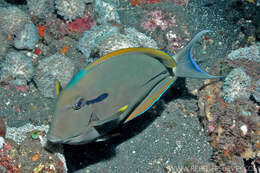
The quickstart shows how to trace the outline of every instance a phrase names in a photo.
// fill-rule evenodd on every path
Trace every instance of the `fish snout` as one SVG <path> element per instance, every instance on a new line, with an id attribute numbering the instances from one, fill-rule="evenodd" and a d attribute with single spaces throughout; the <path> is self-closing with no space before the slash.
<path id="1" fill-rule="evenodd" d="M 47 140 L 53 143 L 63 143 L 63 139 L 55 135 L 48 133 L 47 136 Z"/>

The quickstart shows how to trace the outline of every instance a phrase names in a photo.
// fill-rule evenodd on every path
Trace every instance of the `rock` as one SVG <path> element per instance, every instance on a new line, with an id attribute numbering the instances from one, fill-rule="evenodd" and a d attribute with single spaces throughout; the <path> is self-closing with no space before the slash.
<path id="1" fill-rule="evenodd" d="M 54 10 L 54 4 L 53 6 L 54 1 L 44 0 L 31 0 L 27 2 L 28 7 L 29 9 L 29 13 L 31 16 L 35 16 L 39 18 L 44 19 L 46 17 L 50 16 L 51 14 Z"/>
<path id="2" fill-rule="evenodd" d="M 55 6 L 59 15 L 60 15 L 66 20 L 72 21 L 73 20 L 78 17 L 82 17 L 84 15 L 84 11 L 86 6 L 86 4 L 85 0 L 78 0 L 74 1 L 68 0 L 55 0 Z"/>
<path id="3" fill-rule="evenodd" d="M 98 48 L 100 57 L 101 57 L 107 54 L 120 49 L 135 47 L 139 47 L 140 46 L 137 41 L 128 39 L 128 37 L 122 34 L 116 33 L 115 33 L 106 37 L 102 40 L 100 42 L 97 47 Z"/>
<path id="4" fill-rule="evenodd" d="M 223 94 L 224 100 L 228 103 L 232 102 L 239 98 L 249 98 L 250 94 L 251 79 L 250 76 L 247 75 L 242 68 L 235 68 L 229 73 L 225 79 L 223 89 Z"/>
<path id="5" fill-rule="evenodd" d="M 25 24 L 29 22 L 30 20 L 29 16 L 23 11 L 18 8 L 14 6 L 10 7 L 6 7 L 8 8 L 1 7 L 0 10 L 0 27 L 8 34 L 17 34 L 17 32 L 21 31 Z"/>
<path id="6" fill-rule="evenodd" d="M 23 30 L 18 34 L 14 41 L 14 46 L 18 49 L 34 49 L 34 48 L 36 44 L 39 40 L 38 31 L 36 27 L 33 23 L 29 23 L 25 25 Z"/>
<path id="7" fill-rule="evenodd" d="M 106 23 L 111 22 L 119 24 L 120 22 L 120 20 L 116 5 L 116 4 L 110 1 L 107 2 L 103 0 L 95 0 L 94 3 L 94 8 L 95 10 L 98 14 L 98 23 L 102 23 L 102 24 Z"/>
<path id="8" fill-rule="evenodd" d="M 86 56 L 87 62 L 89 62 L 92 60 L 88 57 L 90 57 L 91 52 L 99 43 L 102 40 L 106 37 L 110 35 L 115 33 L 119 33 L 119 29 L 117 27 L 109 25 L 110 24 L 103 24 L 105 25 L 96 26 L 94 27 L 90 30 L 85 31 L 83 36 L 79 41 L 78 45 L 78 49 Z"/>
<path id="9" fill-rule="evenodd" d="M 241 48 L 240 48 L 236 50 L 234 50 L 228 55 L 228 59 L 233 60 L 231 61 L 238 59 L 246 59 L 251 61 L 260 62 L 260 45 L 258 44 L 256 44 L 249 47 Z"/>
<path id="10" fill-rule="evenodd" d="M 1 64 L 2 67 L 0 71 L 0 82 L 10 82 L 8 81 L 14 79 L 14 81 L 13 81 L 15 85 L 22 86 L 26 85 L 28 81 L 30 81 L 34 73 L 34 69 L 32 65 L 32 61 L 31 58 L 28 57 L 22 53 L 13 50 L 7 54 L 5 61 Z"/>
<path id="11" fill-rule="evenodd" d="M 35 81 L 41 94 L 45 97 L 55 98 L 56 96 L 56 89 L 55 87 L 57 79 L 60 83 L 62 87 L 65 87 L 69 82 L 73 76 L 74 72 L 74 65 L 72 61 L 69 58 L 62 54 L 58 53 L 46 58 L 39 62 L 39 64 L 36 69 Z"/>

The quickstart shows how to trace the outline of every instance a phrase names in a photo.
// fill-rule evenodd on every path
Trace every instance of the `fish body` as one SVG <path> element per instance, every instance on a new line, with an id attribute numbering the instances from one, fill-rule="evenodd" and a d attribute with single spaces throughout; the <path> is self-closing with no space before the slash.
<path id="1" fill-rule="evenodd" d="M 82 144 L 97 141 L 102 141 L 102 137 L 106 136 L 115 128 L 137 117 L 142 114 L 152 106 L 171 85 L 178 77 L 215 78 L 220 76 L 212 76 L 201 70 L 192 58 L 192 46 L 198 40 L 200 36 L 209 31 L 202 31 L 196 35 L 194 39 L 181 51 L 174 58 L 162 51 L 150 48 L 131 48 L 118 50 L 102 57 L 78 73 L 71 81 L 66 88 L 62 90 L 58 98 L 54 117 L 47 136 L 48 140 L 55 143 L 78 144 Z"/>

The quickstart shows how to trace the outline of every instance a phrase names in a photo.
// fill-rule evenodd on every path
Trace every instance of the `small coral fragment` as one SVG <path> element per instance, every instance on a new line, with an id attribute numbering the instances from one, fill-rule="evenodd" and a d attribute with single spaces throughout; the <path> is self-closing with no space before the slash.
<path id="1" fill-rule="evenodd" d="M 61 54 L 65 54 L 68 50 L 68 46 L 64 45 L 62 49 L 60 51 Z"/>
<path id="2" fill-rule="evenodd" d="M 37 25 L 38 34 L 40 38 L 43 38 L 44 36 L 44 26 L 42 25 Z"/>
<path id="3" fill-rule="evenodd" d="M 34 49 L 33 53 L 37 55 L 39 55 L 41 53 L 41 49 L 39 48 L 35 48 L 37 49 Z"/>
<path id="4" fill-rule="evenodd" d="M 32 156 L 31 160 L 33 161 L 37 161 L 39 158 L 39 154 L 37 152 L 36 154 Z"/>

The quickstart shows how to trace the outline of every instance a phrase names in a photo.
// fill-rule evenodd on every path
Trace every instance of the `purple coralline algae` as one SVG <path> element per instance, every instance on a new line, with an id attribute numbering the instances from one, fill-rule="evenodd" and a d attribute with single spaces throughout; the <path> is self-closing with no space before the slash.
<path id="1" fill-rule="evenodd" d="M 34 78 L 35 81 L 41 94 L 45 97 L 54 98 L 56 97 L 56 91 L 55 84 L 56 80 L 61 83 L 62 88 L 66 86 L 73 76 L 74 72 L 74 65 L 70 59 L 64 55 L 59 53 L 58 53 L 46 58 L 39 62 L 39 64 L 36 69 L 36 74 Z"/>
<path id="2" fill-rule="evenodd" d="M 83 17 L 86 5 L 86 2 L 88 2 L 88 0 L 55 0 L 55 6 L 57 10 L 57 13 L 62 16 L 65 20 L 71 21 L 78 17 Z"/>
<path id="3" fill-rule="evenodd" d="M 105 25 L 96 26 L 94 27 L 90 30 L 85 31 L 83 36 L 79 41 L 78 45 L 78 49 L 84 54 L 87 60 L 87 62 L 91 62 L 92 60 L 89 58 L 92 50 L 99 44 L 99 42 L 109 35 L 116 33 L 119 33 L 119 29 L 117 27 L 109 25 L 110 24 L 103 24 Z"/>
<path id="4" fill-rule="evenodd" d="M 250 76 L 247 75 L 242 68 L 235 68 L 229 73 L 225 79 L 223 87 L 223 94 L 224 100 L 228 103 L 232 102 L 237 99 L 240 98 L 244 98 L 248 99 L 250 96 L 251 79 Z"/>
<path id="5" fill-rule="evenodd" d="M 54 1 L 44 0 L 29 0 L 27 3 L 29 11 L 29 13 L 31 16 L 35 16 L 41 19 L 43 19 L 50 16 L 51 14 L 54 10 Z"/>
<path id="6" fill-rule="evenodd" d="M 38 41 L 39 41 L 38 32 L 38 31 L 36 27 L 33 23 L 27 23 L 29 24 L 25 24 L 24 28 L 17 36 L 14 41 L 14 46 L 18 49 L 33 49 Z"/>
<path id="7" fill-rule="evenodd" d="M 98 23 L 102 23 L 113 22 L 119 24 L 120 22 L 119 14 L 118 13 L 116 4 L 110 1 L 106 2 L 105 0 L 95 0 L 94 3 L 94 8 L 95 10 L 98 14 Z"/>
<path id="8" fill-rule="evenodd" d="M 0 7 L 0 28 L 1 28 L 8 34 L 12 34 L 12 35 L 17 33 L 18 32 L 23 29 L 24 25 L 30 21 L 30 19 L 28 15 L 24 12 L 18 8 L 13 6 L 12 7 L 8 7 L 6 8 Z"/>
<path id="9" fill-rule="evenodd" d="M 159 27 L 163 30 L 165 30 L 169 27 L 176 26 L 176 21 L 175 16 L 171 16 L 169 12 L 169 14 L 161 11 L 162 10 L 157 10 L 153 11 L 150 11 L 146 14 L 142 20 L 141 25 L 143 28 L 144 29 L 150 31 L 155 31 L 157 27 Z"/>
<path id="10" fill-rule="evenodd" d="M 1 64 L 0 77 L 0 82 L 7 82 L 11 80 L 13 80 L 14 84 L 18 86 L 23 86 L 27 84 L 27 82 L 31 80 L 34 73 L 34 69 L 33 67 L 31 58 L 28 57 L 22 53 L 21 53 L 17 51 L 10 51 L 6 56 L 6 57 L 5 61 Z"/>
<path id="11" fill-rule="evenodd" d="M 260 46 L 259 44 L 255 44 L 249 47 L 241 48 L 240 48 L 231 52 L 228 56 L 228 59 L 233 60 L 242 59 L 246 59 L 252 61 L 254 61 L 260 63 Z"/>

